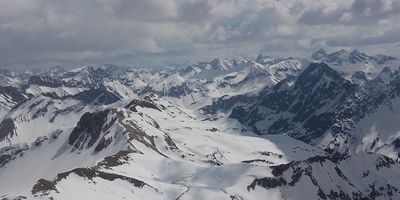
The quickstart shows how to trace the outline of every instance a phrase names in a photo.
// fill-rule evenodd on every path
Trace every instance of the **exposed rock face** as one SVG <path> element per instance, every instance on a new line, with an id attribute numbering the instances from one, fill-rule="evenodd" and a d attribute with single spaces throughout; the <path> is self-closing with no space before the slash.
<path id="1" fill-rule="evenodd" d="M 96 165 L 99 167 L 109 168 L 121 165 L 127 163 L 127 162 L 129 159 L 129 153 L 137 153 L 130 150 L 122 150 L 117 153 L 117 154 L 106 157 Z"/>
<path id="2" fill-rule="evenodd" d="M 89 148 L 95 144 L 98 140 L 102 132 L 107 120 L 107 116 L 110 111 L 108 110 L 94 113 L 86 113 L 82 116 L 77 125 L 72 131 L 68 141 L 68 144 L 73 146 L 76 149 Z"/>
<path id="3" fill-rule="evenodd" d="M 260 97 L 261 100 L 254 105 L 247 109 L 237 108 L 233 110 L 231 117 L 237 118 L 244 123 L 252 127 L 254 131 L 260 134 L 274 134 L 287 133 L 295 137 L 308 142 L 320 136 L 333 124 L 334 118 L 333 113 L 328 110 L 327 106 L 331 106 L 336 104 L 349 96 L 354 89 L 351 83 L 344 79 L 335 71 L 330 68 L 325 64 L 313 63 L 300 75 L 292 86 L 288 86 L 285 81 L 279 83 L 269 92 L 264 96 Z M 300 123 L 304 127 L 298 127 Z M 305 136 L 303 132 L 308 132 Z M 306 129 L 302 132 L 301 128 Z M 281 113 L 287 113 L 285 116 Z"/>
<path id="4" fill-rule="evenodd" d="M 4 87 L 0 86 L 0 95 L 6 95 L 9 99 L 11 102 L 8 103 L 18 104 L 26 100 L 27 99 L 25 95 L 20 91 L 16 88 L 15 87 L 7 86 Z M 5 101 L 4 103 L 6 103 Z"/>
<path id="5" fill-rule="evenodd" d="M 56 183 L 43 179 L 39 179 L 36 184 L 32 187 L 32 191 L 31 189 L 32 194 L 36 194 L 40 192 L 44 192 L 47 191 L 47 192 L 51 190 L 57 191 L 55 185 L 56 187 Z"/>
<path id="6" fill-rule="evenodd" d="M 58 87 L 63 86 L 64 83 L 59 80 L 53 78 L 49 76 L 31 76 L 29 79 L 28 84 L 32 84 L 41 86 L 54 87 Z"/>
<path id="7" fill-rule="evenodd" d="M 62 181 L 61 180 L 66 178 L 72 174 L 74 174 L 78 176 L 86 179 L 93 180 L 93 178 L 98 178 L 103 179 L 109 181 L 113 181 L 117 179 L 128 182 L 134 186 L 140 188 L 147 186 L 153 189 L 155 189 L 143 181 L 137 179 L 120 175 L 119 174 L 109 173 L 101 171 L 91 168 L 78 168 L 62 173 L 58 174 L 55 180 L 54 181 L 50 181 L 43 179 L 38 180 L 38 181 L 32 188 L 32 194 L 36 194 L 45 193 L 45 194 L 52 190 L 57 191 L 56 187 L 58 182 Z"/>
<path id="8" fill-rule="evenodd" d="M 126 107 L 132 111 L 137 112 L 137 111 L 136 107 L 138 106 L 146 108 L 151 108 L 156 110 L 161 111 L 162 108 L 163 110 L 162 106 L 159 106 L 157 105 L 153 102 L 148 100 L 144 100 L 134 99 L 136 100 L 132 100 Z"/>
<path id="9" fill-rule="evenodd" d="M 15 129 L 16 129 L 14 122 L 11 118 L 5 118 L 0 124 L 0 141 L 2 141 L 6 139 L 8 137 L 13 137 L 16 133 Z"/>
<path id="10" fill-rule="evenodd" d="M 108 104 L 114 103 L 120 100 L 121 100 L 117 95 L 103 88 L 98 88 L 100 89 L 91 89 L 87 91 L 82 92 L 71 97 L 82 101 L 84 102 L 84 103 L 97 105 Z"/>

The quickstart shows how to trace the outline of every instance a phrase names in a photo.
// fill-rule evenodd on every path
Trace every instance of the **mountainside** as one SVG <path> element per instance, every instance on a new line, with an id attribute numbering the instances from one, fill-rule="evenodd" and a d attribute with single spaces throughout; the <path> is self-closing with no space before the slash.
<path id="1" fill-rule="evenodd" d="M 285 133 L 308 142 L 312 139 L 322 135 L 318 131 L 327 125 L 332 117 L 328 116 L 327 112 L 333 106 L 344 99 L 353 89 L 348 81 L 344 79 L 336 72 L 323 63 L 321 64 L 312 64 L 301 74 L 300 74 L 292 85 L 285 81 L 278 84 L 270 91 L 265 96 L 261 97 L 259 102 L 253 107 L 248 108 L 249 112 L 243 115 L 243 108 L 236 109 L 232 112 L 231 117 L 238 118 L 246 124 L 254 127 L 253 129 L 258 133 L 263 133 L 276 134 Z M 300 131 L 298 125 L 303 123 L 305 131 Z M 324 116 L 311 116 L 316 113 L 323 113 Z M 320 121 L 326 118 L 328 122 Z M 272 120 L 270 115 L 274 116 Z M 260 118 L 268 120 L 260 120 Z"/>
<path id="2" fill-rule="evenodd" d="M 400 91 L 396 81 L 399 75 L 392 72 L 386 67 L 375 79 L 358 84 L 352 83 L 341 76 L 327 65 L 322 63 L 311 64 L 311 65 L 298 76 L 296 80 L 289 80 L 281 82 L 257 98 L 258 102 L 235 107 L 230 115 L 248 126 L 258 134 L 286 134 L 311 144 L 318 145 L 331 153 L 346 154 L 363 151 L 379 152 L 394 158 L 398 157 L 399 149 L 397 144 L 399 127 L 395 121 L 399 113 L 398 104 Z"/>
<path id="3" fill-rule="evenodd" d="M 319 49 L 311 55 L 311 59 L 317 61 L 323 62 L 329 64 L 332 68 L 341 73 L 345 74 L 350 75 L 358 71 L 364 72 L 369 78 L 373 78 L 379 74 L 383 68 L 388 67 L 394 70 L 398 70 L 400 62 L 396 57 L 383 55 L 379 54 L 374 56 L 367 55 L 367 54 L 355 49 L 349 52 L 343 49 L 332 53 L 328 53 L 323 49 Z"/>
<path id="4" fill-rule="evenodd" d="M 82 199 L 86 198 L 107 199 L 112 198 L 177 199 L 207 198 L 229 199 L 234 198 L 257 199 L 270 196 L 289 198 L 298 195 L 297 191 L 302 190 L 306 187 L 309 193 L 303 194 L 310 198 L 322 197 L 331 198 L 345 197 L 356 198 L 388 197 L 395 198 L 399 197 L 399 165 L 391 159 L 383 156 L 364 154 L 348 157 L 331 157 L 321 150 L 285 136 L 278 135 L 261 138 L 251 136 L 251 132 L 243 131 L 243 127 L 233 121 L 200 119 L 193 113 L 182 110 L 164 99 L 134 100 L 123 107 L 110 107 L 103 110 L 83 114 L 73 129 L 62 130 L 36 139 L 34 143 L 27 144 L 21 149 L 16 149 L 24 143 L 13 143 L 13 149 L 2 149 L 2 159 L 6 154 L 13 157 L 3 163 L 0 173 L 2 185 L 1 192 L 7 192 L 10 198 L 21 196 L 29 198 Z M 391 174 L 389 179 L 383 179 L 377 174 Z M 35 163 L 35 169 L 27 169 L 30 163 Z M 353 164 L 363 166 L 362 170 Z"/>
<path id="5" fill-rule="evenodd" d="M 170 67 L 158 70 L 145 68 L 127 68 L 111 65 L 85 66 L 73 69 L 58 68 L 20 72 L 0 71 L 0 199 L 236 199 L 400 199 L 400 126 L 397 121 L 400 117 L 400 65 L 397 58 L 383 55 L 371 56 L 357 50 L 328 53 L 324 50 L 319 50 L 307 58 L 274 58 L 261 54 L 254 60 L 231 60 L 219 58 L 206 62 L 180 67 Z"/>

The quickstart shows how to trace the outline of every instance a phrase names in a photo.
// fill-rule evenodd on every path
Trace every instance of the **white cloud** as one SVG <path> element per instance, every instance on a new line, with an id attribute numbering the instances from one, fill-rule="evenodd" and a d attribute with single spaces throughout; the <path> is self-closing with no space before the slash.
<path id="1" fill-rule="evenodd" d="M 291 56 L 287 53 L 309 54 L 316 47 L 349 47 L 354 46 L 382 50 L 382 45 L 392 43 L 387 47 L 398 53 L 400 41 L 397 36 L 400 31 L 398 23 L 400 16 L 400 2 L 396 0 L 274 0 L 119 0 L 112 1 L 104 0 L 87 1 L 83 0 L 56 1 L 52 0 L 0 0 L 0 66 L 18 66 L 65 64 L 112 62 L 128 64 L 162 64 L 168 57 L 167 62 L 195 61 L 220 56 L 226 57 L 251 54 L 260 51 L 269 51 L 272 55 Z"/>

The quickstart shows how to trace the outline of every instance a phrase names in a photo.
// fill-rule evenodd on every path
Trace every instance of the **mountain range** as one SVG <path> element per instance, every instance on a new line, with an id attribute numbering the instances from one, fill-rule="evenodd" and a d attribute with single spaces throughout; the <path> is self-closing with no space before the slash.
<path id="1" fill-rule="evenodd" d="M 128 68 L 107 64 L 69 69 L 57 68 L 19 72 L 0 70 L 0 199 L 229 199 L 233 200 L 256 199 L 400 199 L 400 98 L 400 59 L 385 55 L 368 55 L 358 50 L 348 51 L 344 50 L 328 53 L 322 48 L 306 57 L 273 58 L 262 53 L 253 60 L 217 58 L 211 61 L 178 67 L 154 68 Z"/>

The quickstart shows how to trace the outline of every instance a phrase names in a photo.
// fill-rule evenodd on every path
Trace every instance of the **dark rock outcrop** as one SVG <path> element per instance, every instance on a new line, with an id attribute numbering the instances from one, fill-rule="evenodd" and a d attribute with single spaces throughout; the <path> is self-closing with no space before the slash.
<path id="1" fill-rule="evenodd" d="M 107 120 L 107 116 L 110 111 L 108 110 L 104 110 L 106 111 L 102 111 L 94 113 L 86 113 L 81 117 L 76 126 L 71 133 L 68 140 L 68 144 L 72 146 L 76 149 L 89 148 L 95 144 L 98 140 Z"/>
<path id="2" fill-rule="evenodd" d="M 10 138 L 16 135 L 16 128 L 13 119 L 9 118 L 7 118 L 0 122 L 0 141 L 2 141 L 6 139 L 6 138 Z"/>

